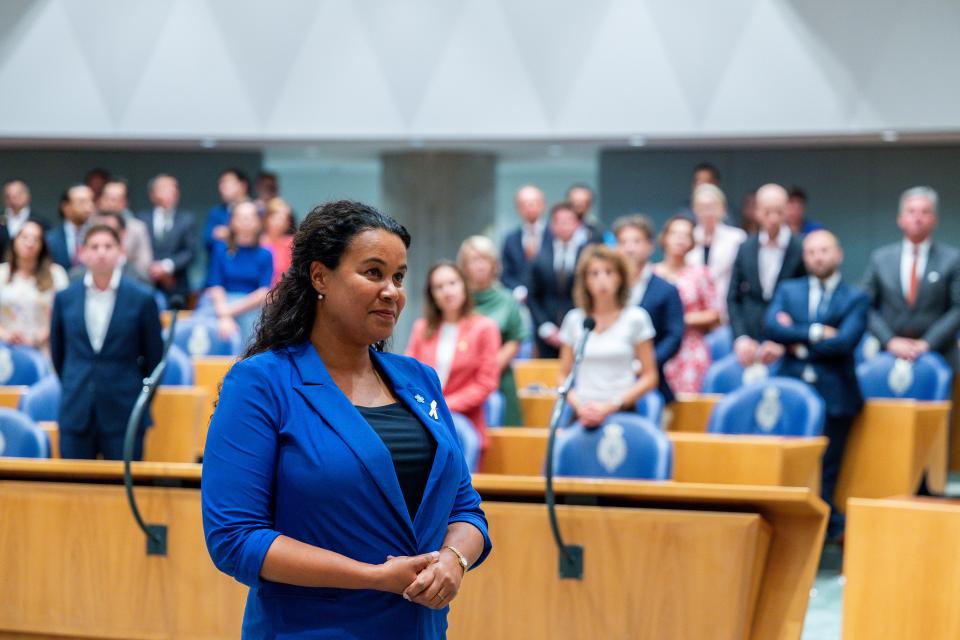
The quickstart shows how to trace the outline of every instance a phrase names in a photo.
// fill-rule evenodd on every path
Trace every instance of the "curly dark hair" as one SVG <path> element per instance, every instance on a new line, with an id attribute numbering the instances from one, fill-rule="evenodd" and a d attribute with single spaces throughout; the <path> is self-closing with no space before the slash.
<path id="1" fill-rule="evenodd" d="M 408 231 L 392 218 L 365 204 L 346 200 L 341 200 L 317 206 L 305 217 L 294 237 L 291 266 L 283 275 L 280 281 L 268 294 L 254 338 L 242 357 L 247 358 L 262 352 L 298 344 L 308 339 L 316 317 L 317 295 L 311 282 L 310 271 L 312 262 L 320 262 L 330 269 L 335 269 L 354 238 L 363 231 L 380 229 L 396 234 L 408 249 L 412 240 Z"/>

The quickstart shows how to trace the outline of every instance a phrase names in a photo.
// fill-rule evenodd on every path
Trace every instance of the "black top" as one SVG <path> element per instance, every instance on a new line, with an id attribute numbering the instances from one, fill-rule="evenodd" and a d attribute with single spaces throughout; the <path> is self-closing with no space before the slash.
<path id="1" fill-rule="evenodd" d="M 422 499 L 435 457 L 436 443 L 432 436 L 420 421 L 401 402 L 377 407 L 356 407 L 384 443 L 391 455 L 396 473 L 411 520 L 413 520 Z"/>

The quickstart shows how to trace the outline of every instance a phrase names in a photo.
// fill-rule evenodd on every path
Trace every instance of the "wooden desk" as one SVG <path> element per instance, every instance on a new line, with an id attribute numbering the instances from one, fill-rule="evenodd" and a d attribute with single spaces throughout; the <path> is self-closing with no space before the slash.
<path id="1" fill-rule="evenodd" d="M 17 409 L 21 398 L 27 392 L 28 386 L 22 385 L 2 385 L 0 388 L 0 407 L 4 408 Z"/>
<path id="2" fill-rule="evenodd" d="M 864 409 L 851 428 L 837 485 L 835 500 L 839 508 L 843 510 L 848 498 L 877 498 L 915 494 L 924 471 L 937 463 L 932 459 L 943 450 L 938 444 L 943 441 L 947 427 L 947 416 L 950 410 L 950 402 L 918 402 L 910 400 L 890 400 L 872 399 L 867 401 Z M 940 488 L 931 483 L 933 490 Z"/>
<path id="3" fill-rule="evenodd" d="M 809 438 L 787 438 L 772 436 L 733 436 L 687 433 L 667 433 L 674 447 L 673 478 L 676 482 L 807 487 L 819 494 L 821 460 L 827 441 L 825 437 Z M 483 456 L 480 469 L 487 474 L 525 475 L 538 476 L 543 474 L 548 429 L 520 429 L 489 429 L 490 444 Z"/>
<path id="4" fill-rule="evenodd" d="M 557 558 L 543 509 L 543 479 L 477 475 L 474 479 L 491 523 L 495 551 L 484 566 L 471 573 L 450 613 L 450 637 L 459 640 L 523 638 L 703 638 L 708 637 L 799 638 L 827 520 L 827 506 L 808 490 L 667 483 L 560 480 L 556 486 L 561 526 L 570 543 L 586 545 L 584 581 L 559 580 L 556 569 Z M 169 525 L 169 556 L 146 556 L 143 538 L 128 512 L 120 479 L 121 463 L 94 461 L 43 461 L 8 459 L 0 461 L 0 638 L 27 634 L 123 638 L 238 638 L 246 589 L 211 566 L 203 541 L 199 499 L 200 465 L 135 463 L 132 468 L 139 484 L 138 492 L 147 522 Z"/>
<path id="5" fill-rule="evenodd" d="M 165 329 L 169 327 L 172 315 L 172 311 L 166 310 L 160 312 L 160 319 L 162 328 Z M 177 318 L 178 324 L 191 318 L 193 312 L 189 310 L 182 310 L 178 312 Z"/>
<path id="6" fill-rule="evenodd" d="M 191 358 L 194 366 L 194 384 L 204 389 L 207 395 L 202 414 L 200 437 L 198 442 L 201 455 L 205 444 L 207 429 L 214 410 L 220 387 L 224 378 L 238 358 L 234 356 L 195 356 Z"/>
<path id="7" fill-rule="evenodd" d="M 951 639 L 960 638 L 960 556 L 956 545 L 960 537 L 960 501 L 913 498 L 900 498 L 876 500 L 855 498 L 848 501 L 844 565 L 845 585 L 843 619 L 843 636 L 845 640 L 898 640 L 906 638 Z"/>
<path id="8" fill-rule="evenodd" d="M 701 433 L 706 431 L 712 409 L 722 396 L 714 394 L 680 394 L 676 401 L 665 409 L 664 420 L 668 430 Z M 519 391 L 518 395 L 523 413 L 525 426 L 536 427 L 548 427 L 553 405 L 557 396 L 553 391 L 545 392 Z"/>
<path id="9" fill-rule="evenodd" d="M 949 471 L 960 471 L 960 411 L 955 410 L 951 412 L 950 420 L 949 451 Z M 952 403 L 953 407 L 960 406 L 960 375 L 955 375 L 953 382 Z"/>
<path id="10" fill-rule="evenodd" d="M 523 390 L 532 385 L 546 388 L 555 389 L 559 384 L 559 359 L 530 359 L 514 361 L 513 367 L 517 388 Z"/>

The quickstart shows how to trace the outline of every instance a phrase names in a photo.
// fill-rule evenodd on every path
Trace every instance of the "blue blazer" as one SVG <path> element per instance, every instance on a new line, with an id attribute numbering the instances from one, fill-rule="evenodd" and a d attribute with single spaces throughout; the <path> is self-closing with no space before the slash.
<path id="1" fill-rule="evenodd" d="M 853 416 L 860 412 L 863 401 L 855 370 L 854 352 L 865 331 L 870 301 L 866 293 L 858 288 L 841 281 L 832 295 L 821 323 L 837 328 L 837 336 L 811 343 L 808 335 L 812 323 L 809 313 L 809 280 L 805 277 L 784 281 L 778 287 L 768 308 L 765 320 L 764 337 L 785 345 L 804 345 L 806 358 L 801 358 L 787 350 L 778 374 L 803 379 L 803 371 L 809 364 L 817 377 L 813 385 L 825 401 L 827 416 Z M 786 312 L 793 320 L 793 326 L 787 327 L 775 320 L 778 312 Z"/>
<path id="2" fill-rule="evenodd" d="M 52 260 L 68 271 L 73 267 L 67 247 L 67 241 L 62 222 L 51 229 L 45 232 L 45 240 Z"/>
<path id="3" fill-rule="evenodd" d="M 528 286 L 529 274 L 533 261 L 528 261 L 522 244 L 522 227 L 519 227 L 505 237 L 502 250 L 502 269 L 500 279 L 504 286 L 512 290 L 520 286 Z M 552 242 L 548 224 L 544 225 L 544 229 L 541 241 L 541 248 L 545 247 L 547 243 Z"/>
<path id="4" fill-rule="evenodd" d="M 683 304 L 676 287 L 653 273 L 639 306 L 646 310 L 650 316 L 656 333 L 654 344 L 659 377 L 659 389 L 666 403 L 674 402 L 675 397 L 664 376 L 663 367 L 666 362 L 676 355 L 680 348 L 685 328 Z"/>
<path id="5" fill-rule="evenodd" d="M 91 412 L 95 407 L 98 422 L 104 434 L 122 435 L 145 379 L 162 358 L 163 346 L 158 308 L 151 291 L 123 276 L 118 287 L 113 311 L 101 352 L 95 353 L 91 345 L 85 322 L 85 307 L 86 289 L 82 280 L 76 280 L 55 296 L 52 314 L 50 338 L 51 359 L 62 383 L 62 397 L 58 420 L 60 431 L 79 434 L 87 425 Z M 142 427 L 150 424 L 149 412 L 145 412 Z"/>
<path id="6" fill-rule="evenodd" d="M 434 370 L 409 357 L 372 352 L 373 359 L 398 398 L 423 422 L 437 443 L 435 459 L 418 512 L 411 522 L 387 447 L 333 381 L 310 342 L 252 356 L 235 364 L 225 379 L 206 442 L 201 489 L 204 528 L 209 553 L 218 568 L 250 587 L 243 624 L 243 638 L 445 638 L 447 610 L 435 611 L 406 601 L 399 595 L 379 591 L 302 587 L 266 581 L 258 574 L 272 540 L 281 534 L 367 563 L 380 564 L 390 555 L 415 555 L 440 549 L 450 522 L 469 522 L 484 535 L 484 550 L 477 564 L 491 551 L 486 522 Z M 435 400 L 438 418 L 428 416 Z"/>

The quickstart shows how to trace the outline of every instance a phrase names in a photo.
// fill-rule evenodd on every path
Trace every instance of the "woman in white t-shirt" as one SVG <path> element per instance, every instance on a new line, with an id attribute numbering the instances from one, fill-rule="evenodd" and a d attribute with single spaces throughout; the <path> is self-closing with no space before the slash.
<path id="1" fill-rule="evenodd" d="M 588 315 L 594 318 L 596 326 L 587 341 L 582 362 L 568 400 L 577 418 L 585 427 L 598 427 L 611 413 L 634 410 L 637 399 L 657 387 L 658 379 L 653 342 L 655 332 L 649 314 L 639 306 L 628 305 L 630 289 L 629 269 L 623 257 L 614 249 L 600 245 L 592 245 L 583 251 L 576 268 L 573 295 L 577 307 L 565 316 L 561 328 L 560 370 L 563 378 L 568 375 L 573 364 L 575 348 L 583 332 L 583 321 Z"/>

